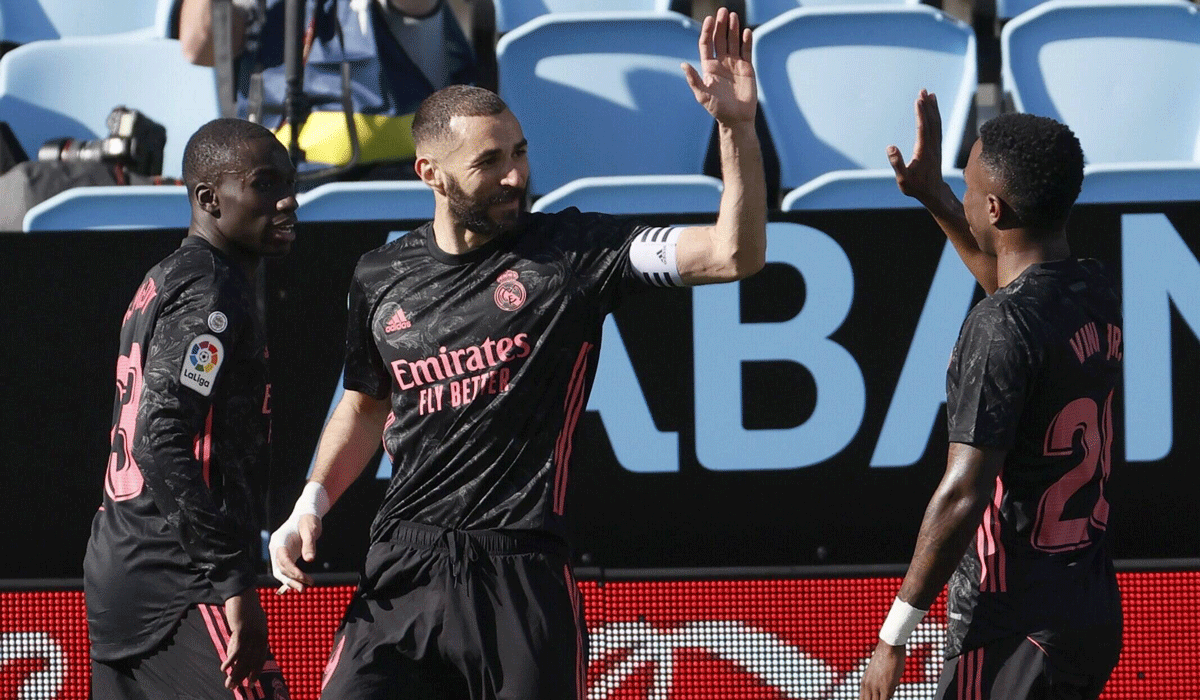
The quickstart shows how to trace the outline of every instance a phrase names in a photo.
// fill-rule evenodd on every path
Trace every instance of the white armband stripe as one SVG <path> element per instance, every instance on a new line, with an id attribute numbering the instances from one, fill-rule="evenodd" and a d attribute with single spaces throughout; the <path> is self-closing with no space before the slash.
<path id="1" fill-rule="evenodd" d="M 635 237 L 629 249 L 630 263 L 648 285 L 663 287 L 675 287 L 683 285 L 676 258 L 676 246 L 683 229 L 677 227 L 661 227 L 647 229 Z"/>

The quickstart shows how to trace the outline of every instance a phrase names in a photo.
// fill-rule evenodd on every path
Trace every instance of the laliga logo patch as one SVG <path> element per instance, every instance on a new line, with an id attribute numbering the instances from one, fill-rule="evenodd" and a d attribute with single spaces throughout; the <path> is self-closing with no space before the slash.
<path id="1" fill-rule="evenodd" d="M 207 323 L 210 329 L 217 333 L 223 332 L 227 328 L 228 322 L 226 315 L 219 311 L 214 311 L 208 316 Z"/>
<path id="2" fill-rule="evenodd" d="M 181 384 L 193 389 L 203 396 L 210 395 L 220 367 L 225 357 L 225 352 L 219 339 L 209 334 L 203 334 L 192 340 L 183 362 L 180 377 Z"/>
<path id="3" fill-rule="evenodd" d="M 500 309 L 506 311 L 514 311 L 521 307 L 526 299 L 526 290 L 519 280 L 519 274 L 512 269 L 501 274 L 497 279 L 498 285 L 494 294 L 495 302 Z"/>

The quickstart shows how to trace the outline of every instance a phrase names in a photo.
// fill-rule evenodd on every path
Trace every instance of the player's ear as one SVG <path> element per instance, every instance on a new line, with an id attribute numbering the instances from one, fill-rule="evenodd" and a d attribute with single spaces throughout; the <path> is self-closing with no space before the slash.
<path id="1" fill-rule="evenodd" d="M 206 182 L 202 182 L 195 185 L 193 191 L 193 196 L 197 206 L 214 217 L 219 215 L 219 199 L 215 187 Z"/>
<path id="2" fill-rule="evenodd" d="M 419 178 L 428 186 L 438 194 L 445 195 L 445 188 L 442 181 L 442 174 L 441 169 L 433 158 L 427 154 L 419 154 L 414 164 L 414 169 Z"/>
<path id="3" fill-rule="evenodd" d="M 991 225 L 996 226 L 1006 217 L 1006 213 L 1010 213 L 1011 209 L 1006 202 L 994 194 L 988 194 L 987 199 L 988 220 Z"/>

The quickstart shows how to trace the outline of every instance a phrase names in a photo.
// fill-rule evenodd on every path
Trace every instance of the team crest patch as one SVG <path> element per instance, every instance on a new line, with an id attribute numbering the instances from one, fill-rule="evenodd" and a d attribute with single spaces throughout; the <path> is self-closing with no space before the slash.
<path id="1" fill-rule="evenodd" d="M 213 311 L 208 317 L 207 324 L 210 329 L 216 333 L 224 332 L 228 325 L 228 320 L 225 314 L 219 311 Z"/>
<path id="2" fill-rule="evenodd" d="M 494 300 L 500 309 L 506 311 L 514 311 L 521 307 L 526 299 L 526 290 L 519 280 L 519 274 L 512 269 L 501 274 L 497 279 L 498 285 L 494 294 Z"/>
<path id="3" fill-rule="evenodd" d="M 225 353 L 221 341 L 213 335 L 204 334 L 196 337 L 189 343 L 182 365 L 180 379 L 182 385 L 193 389 L 203 396 L 210 395 L 220 368 L 225 360 Z"/>

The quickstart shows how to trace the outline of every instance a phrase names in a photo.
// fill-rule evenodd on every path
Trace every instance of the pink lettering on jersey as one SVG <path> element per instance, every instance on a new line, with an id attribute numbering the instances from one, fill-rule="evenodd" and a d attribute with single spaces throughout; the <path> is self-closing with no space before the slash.
<path id="1" fill-rule="evenodd" d="M 116 380 L 117 394 L 120 405 L 117 419 L 111 433 L 111 450 L 106 471 L 105 488 L 107 495 L 115 502 L 132 499 L 141 493 L 144 485 L 143 475 L 132 454 L 132 448 L 143 384 L 141 348 L 139 344 L 133 343 L 128 355 L 118 358 Z"/>
<path id="2" fill-rule="evenodd" d="M 123 318 L 123 325 L 136 312 L 140 312 L 146 308 L 151 300 L 155 297 L 157 292 L 156 285 L 153 278 L 147 278 L 138 289 Z"/>
<path id="3" fill-rule="evenodd" d="M 407 390 L 433 383 L 457 378 L 470 373 L 478 372 L 497 367 L 512 360 L 527 357 L 533 349 L 525 332 L 509 338 L 505 337 L 495 341 L 489 337 L 479 344 L 456 349 L 440 348 L 438 354 L 418 360 L 395 360 L 390 364 L 398 386 L 403 390 Z"/>
<path id="4" fill-rule="evenodd" d="M 1122 327 L 1111 324 L 1107 324 L 1107 339 L 1108 343 L 1106 359 L 1120 361 L 1122 358 Z"/>
<path id="5" fill-rule="evenodd" d="M 1081 364 L 1093 355 L 1100 351 L 1099 336 L 1098 331 L 1094 322 L 1089 322 L 1080 328 L 1070 340 L 1070 344 L 1078 360 Z"/>

